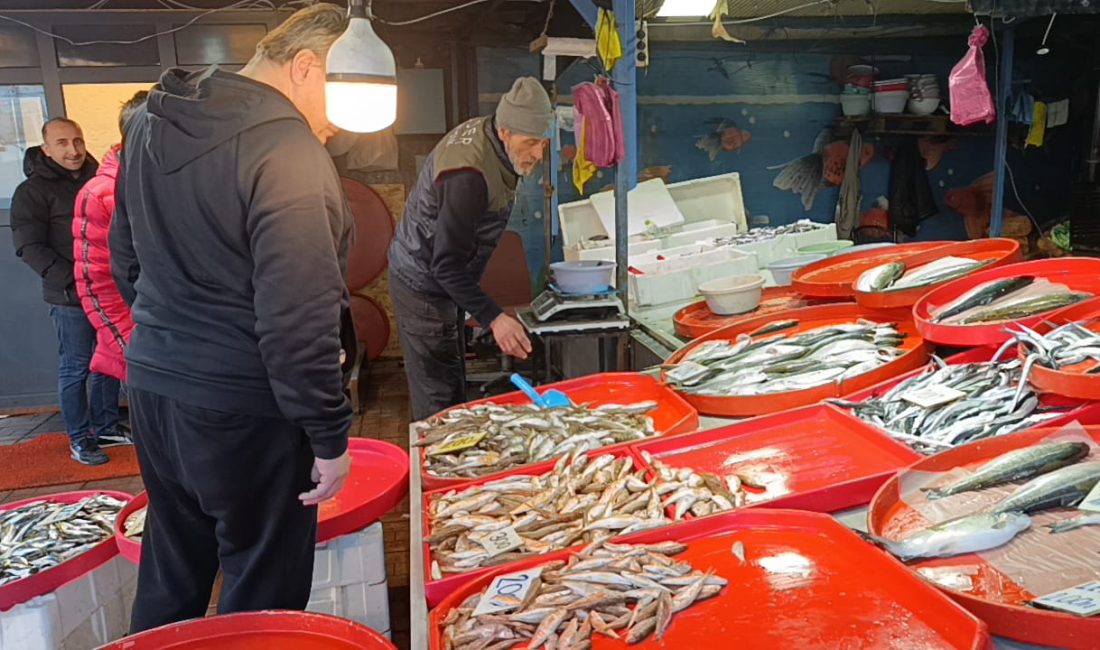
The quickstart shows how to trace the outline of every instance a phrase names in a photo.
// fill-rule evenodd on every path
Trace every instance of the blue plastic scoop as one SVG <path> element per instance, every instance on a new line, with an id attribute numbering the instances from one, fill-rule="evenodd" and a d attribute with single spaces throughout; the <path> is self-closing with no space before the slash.
<path id="1" fill-rule="evenodd" d="M 533 403 L 541 408 L 551 408 L 572 406 L 572 402 L 565 393 L 557 390 L 548 390 L 540 395 L 531 384 L 526 381 L 522 376 L 517 373 L 513 373 L 510 378 L 512 383 L 529 397 Z"/>

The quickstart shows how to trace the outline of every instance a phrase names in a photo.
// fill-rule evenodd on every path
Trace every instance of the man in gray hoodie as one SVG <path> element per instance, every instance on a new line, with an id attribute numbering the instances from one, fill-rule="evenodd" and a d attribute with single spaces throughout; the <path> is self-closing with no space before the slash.
<path id="1" fill-rule="evenodd" d="M 134 438 L 150 504 L 131 628 L 133 632 L 204 615 L 219 564 L 224 575 L 218 613 L 268 609 L 304 609 L 310 595 L 318 503 L 337 494 L 348 472 L 347 436 L 353 412 L 343 390 L 341 348 L 354 358 L 354 335 L 340 327 L 349 302 L 343 275 L 352 220 L 333 164 L 322 143 L 336 131 L 326 119 L 324 96 L 325 53 L 347 26 L 345 11 L 329 3 L 299 10 L 258 44 L 255 56 L 238 75 L 213 68 L 197 73 L 169 70 L 148 97 L 146 108 L 128 123 L 110 240 L 114 276 L 131 307 L 135 327 L 126 353 Z"/>

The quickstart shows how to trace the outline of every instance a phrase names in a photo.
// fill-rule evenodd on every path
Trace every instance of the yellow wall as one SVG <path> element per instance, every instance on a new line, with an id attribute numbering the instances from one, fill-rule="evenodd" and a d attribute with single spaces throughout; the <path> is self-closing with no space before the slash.
<path id="1" fill-rule="evenodd" d="M 141 83 L 65 84 L 63 88 L 66 116 L 79 124 L 83 131 L 87 149 L 97 160 L 101 160 L 110 147 L 119 142 L 121 138 L 117 125 L 121 105 L 132 97 L 137 91 L 150 89 L 154 82 Z"/>

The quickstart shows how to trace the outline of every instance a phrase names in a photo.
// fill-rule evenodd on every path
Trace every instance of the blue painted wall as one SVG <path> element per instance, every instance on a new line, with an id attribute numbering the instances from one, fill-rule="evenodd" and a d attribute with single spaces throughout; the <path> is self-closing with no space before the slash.
<path id="1" fill-rule="evenodd" d="M 821 188 L 810 211 L 804 210 L 799 196 L 771 186 L 779 171 L 767 169 L 810 153 L 816 136 L 841 114 L 835 98 L 839 90 L 830 77 L 831 52 L 761 52 L 717 42 L 704 44 L 653 44 L 651 67 L 639 71 L 639 105 L 640 171 L 651 166 L 671 166 L 671 182 L 736 171 L 741 174 L 745 205 L 751 215 L 767 215 L 772 226 L 808 217 L 821 222 L 832 222 L 838 191 L 836 187 Z M 963 219 L 943 203 L 948 189 L 966 186 L 993 168 L 993 137 L 961 137 L 958 151 L 950 152 L 929 176 L 941 213 L 923 223 L 917 239 L 964 239 Z M 497 98 L 518 75 L 540 75 L 540 58 L 519 49 L 478 49 L 478 81 L 482 113 L 493 110 Z M 965 44 L 961 39 L 953 51 L 939 44 L 914 47 L 914 41 L 877 45 L 876 55 L 905 54 L 910 60 L 877 62 L 881 79 L 911 73 L 936 73 L 946 97 L 948 72 L 964 52 Z M 534 276 L 542 268 L 544 207 L 540 179 L 536 179 L 521 192 L 511 226 L 523 235 Z M 861 172 L 865 210 L 887 191 L 890 163 L 887 157 L 895 138 L 872 139 L 877 157 Z M 714 161 L 695 144 L 723 119 L 751 133 L 751 138 L 738 152 L 721 151 Z M 573 66 L 559 81 L 559 92 L 566 95 L 573 84 L 592 79 L 593 71 L 582 64 Z M 571 166 L 567 163 L 558 173 L 557 182 L 562 203 L 579 197 L 571 182 Z M 586 191 L 598 191 L 613 182 L 613 173 L 607 172 L 587 185 Z M 554 259 L 560 259 L 560 244 L 555 244 Z M 571 134 L 563 135 L 563 144 L 571 144 Z"/>

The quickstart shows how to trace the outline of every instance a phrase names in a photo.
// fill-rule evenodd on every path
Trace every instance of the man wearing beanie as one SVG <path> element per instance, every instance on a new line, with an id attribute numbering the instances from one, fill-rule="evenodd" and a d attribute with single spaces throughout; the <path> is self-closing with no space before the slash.
<path id="1" fill-rule="evenodd" d="M 524 360 L 532 349 L 522 325 L 504 312 L 479 287 L 481 276 L 506 227 L 511 212 L 519 176 L 529 176 L 542 161 L 553 112 L 548 95 L 535 78 L 520 78 L 501 100 L 494 115 L 472 119 L 458 126 L 443 138 L 426 161 L 407 201 L 405 211 L 389 250 L 390 288 L 410 389 L 413 420 L 420 420 L 466 400 L 463 337 L 464 314 L 469 313 L 485 328 L 490 329 L 503 353 Z"/>

